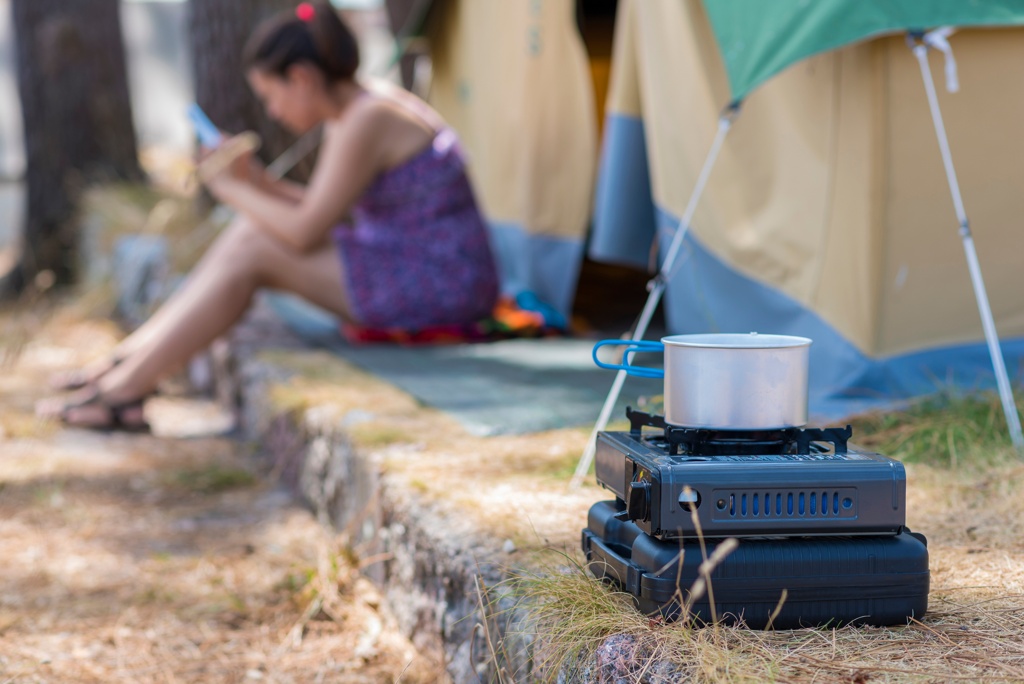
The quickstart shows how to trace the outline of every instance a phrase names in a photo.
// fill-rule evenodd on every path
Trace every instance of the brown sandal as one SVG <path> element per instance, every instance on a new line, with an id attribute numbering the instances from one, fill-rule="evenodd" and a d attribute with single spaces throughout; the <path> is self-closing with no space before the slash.
<path id="1" fill-rule="evenodd" d="M 126 414 L 137 410 L 141 415 L 146 397 L 115 404 L 106 401 L 98 389 L 94 389 L 89 395 L 77 400 L 67 402 L 54 415 L 67 425 L 80 428 L 109 432 L 116 431 L 135 433 L 146 433 L 150 432 L 150 426 L 143 415 L 139 421 L 125 420 Z M 108 412 L 108 420 L 104 422 L 92 423 L 77 423 L 69 419 L 70 411 L 91 406 L 103 407 Z"/>

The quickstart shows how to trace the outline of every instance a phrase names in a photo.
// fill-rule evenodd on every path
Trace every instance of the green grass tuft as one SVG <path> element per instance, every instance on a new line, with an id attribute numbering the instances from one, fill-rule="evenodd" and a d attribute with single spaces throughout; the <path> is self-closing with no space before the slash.
<path id="1" fill-rule="evenodd" d="M 914 403 L 901 411 L 876 412 L 853 420 L 855 439 L 858 445 L 875 450 L 902 461 L 944 467 L 971 465 L 982 466 L 1004 461 L 1015 456 L 999 396 L 993 393 L 964 394 L 951 391 L 944 391 Z"/>

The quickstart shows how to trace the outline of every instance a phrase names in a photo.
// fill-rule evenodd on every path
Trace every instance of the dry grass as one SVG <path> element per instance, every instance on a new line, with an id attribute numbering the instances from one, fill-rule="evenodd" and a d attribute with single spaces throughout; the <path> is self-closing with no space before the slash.
<path id="1" fill-rule="evenodd" d="M 393 624 L 376 590 L 355 571 L 344 539 L 320 527 L 306 511 L 254 472 L 244 444 L 216 438 L 174 440 L 62 430 L 33 417 L 33 401 L 44 393 L 49 374 L 105 352 L 117 335 L 112 326 L 82 321 L 79 309 L 37 307 L 6 310 L 0 317 L 0 346 L 6 361 L 0 383 L 0 589 L 0 683 L 49 682 L 435 682 L 444 677 L 437 658 L 419 653 Z"/>
<path id="2" fill-rule="evenodd" d="M 518 579 L 515 586 L 533 620 L 532 631 L 544 645 L 534 664 L 539 678 L 553 682 L 560 672 L 597 663 L 625 681 L 791 682 L 1024 681 L 1024 642 L 1019 615 L 1024 606 L 1024 594 L 999 592 L 997 587 L 948 586 L 938 583 L 957 578 L 953 568 L 933 568 L 933 588 L 928 616 L 905 627 L 876 628 L 862 627 L 766 631 L 719 625 L 695 627 L 683 621 L 670 624 L 644 616 L 634 609 L 631 598 L 594 580 L 580 565 L 562 558 L 562 562 Z"/>

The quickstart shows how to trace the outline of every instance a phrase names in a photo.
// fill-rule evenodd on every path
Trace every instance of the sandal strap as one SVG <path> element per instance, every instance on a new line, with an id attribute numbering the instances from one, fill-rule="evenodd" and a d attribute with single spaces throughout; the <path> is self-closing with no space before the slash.
<path id="1" fill-rule="evenodd" d="M 141 412 L 143 408 L 145 399 L 141 398 L 115 405 L 107 405 L 106 408 L 110 412 L 111 420 L 111 428 L 132 429 L 143 427 L 148 428 L 148 423 L 144 417 L 141 421 L 131 422 L 125 422 L 124 417 L 125 413 L 137 410 Z"/>
<path id="2" fill-rule="evenodd" d="M 142 397 L 119 403 L 107 403 L 98 388 L 92 385 L 92 391 L 90 395 L 78 401 L 66 403 L 60 411 L 61 420 L 66 423 L 70 423 L 68 416 L 69 411 L 92 406 L 101 406 L 108 412 L 110 419 L 106 425 L 99 425 L 94 427 L 101 429 L 141 430 L 149 430 L 149 423 L 143 418 L 141 422 L 125 421 L 125 413 L 134 410 L 139 410 L 143 408 L 146 397 Z"/>

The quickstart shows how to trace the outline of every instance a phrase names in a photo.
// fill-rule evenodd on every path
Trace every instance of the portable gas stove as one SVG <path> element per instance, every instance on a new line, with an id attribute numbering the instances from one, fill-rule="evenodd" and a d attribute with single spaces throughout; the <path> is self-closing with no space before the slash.
<path id="1" fill-rule="evenodd" d="M 707 537 L 825 535 L 898 535 L 904 527 L 906 475 L 902 464 L 879 454 L 856 449 L 849 444 L 852 428 L 801 429 L 791 428 L 767 431 L 723 430 L 669 426 L 663 417 L 626 409 L 631 425 L 629 432 L 598 432 L 595 464 L 597 481 L 625 503 L 625 517 L 647 534 L 660 539 L 694 538 L 698 531 L 692 516 L 695 509 L 701 533 Z"/>

